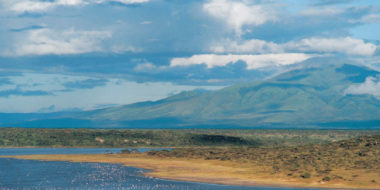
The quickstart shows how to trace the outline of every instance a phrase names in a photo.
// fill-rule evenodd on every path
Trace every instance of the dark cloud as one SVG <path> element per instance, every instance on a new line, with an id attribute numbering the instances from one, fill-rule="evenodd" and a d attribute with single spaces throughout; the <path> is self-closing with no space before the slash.
<path id="1" fill-rule="evenodd" d="M 0 97 L 8 97 L 13 95 L 16 96 L 43 96 L 52 95 L 52 93 L 46 91 L 36 90 L 22 90 L 18 88 L 13 89 L 5 90 L 0 91 Z"/>
<path id="2" fill-rule="evenodd" d="M 380 45 L 378 45 L 374 54 L 374 55 L 379 56 L 380 56 Z"/>
<path id="3" fill-rule="evenodd" d="M 54 112 L 58 114 L 64 113 L 66 112 L 70 113 L 77 112 L 85 111 L 83 109 L 77 108 L 75 107 L 67 109 L 63 109 L 57 110 L 57 107 L 55 105 L 51 105 L 47 107 L 43 107 L 41 108 L 36 112 L 41 113 L 50 113 Z"/>
<path id="4" fill-rule="evenodd" d="M 241 82 L 244 82 L 261 79 L 272 74 L 273 74 L 273 70 L 269 71 L 247 70 L 247 66 L 245 62 L 239 60 L 239 62 L 227 64 L 226 66 L 217 67 L 209 68 L 205 65 L 194 65 L 181 67 L 176 67 L 152 68 L 152 71 L 134 73 L 134 77 L 138 82 L 155 81 L 165 81 L 174 82 L 178 84 L 199 85 L 206 85 L 210 84 L 217 85 L 228 85 Z"/>
<path id="5" fill-rule="evenodd" d="M 85 80 L 71 82 L 68 82 L 61 84 L 65 87 L 69 89 L 91 89 L 100 86 L 105 86 L 109 80 L 105 79 L 89 79 Z"/>
<path id="6" fill-rule="evenodd" d="M 31 30 L 41 29 L 45 28 L 44 26 L 36 25 L 32 25 L 30 26 L 23 27 L 21 28 L 17 28 L 11 29 L 8 31 L 15 32 L 21 32 Z"/>
<path id="7" fill-rule="evenodd" d="M 104 78 L 117 78 L 140 82 L 172 82 L 176 84 L 203 85 L 208 84 L 219 85 L 223 85 L 249 81 L 260 79 L 273 73 L 273 70 L 264 71 L 254 70 L 247 70 L 245 62 L 238 62 L 234 64 L 229 64 L 223 67 L 218 67 L 208 68 L 204 65 L 194 65 L 182 67 L 169 67 L 170 61 L 173 57 L 189 57 L 193 54 L 179 53 L 174 54 L 130 54 L 110 56 L 104 55 L 53 56 L 45 56 L 33 57 L 0 59 L 3 68 L 7 68 L 11 70 L 18 70 L 21 72 L 26 69 L 31 72 L 35 72 L 69 74 L 74 74 L 88 76 L 100 76 Z M 108 81 L 105 79 L 93 79 L 89 80 L 70 82 L 63 84 L 69 91 L 76 88 L 92 88 L 98 86 L 104 86 Z M 152 63 L 153 67 L 145 70 L 140 70 L 136 71 L 135 67 L 140 64 L 148 63 Z"/>
<path id="8" fill-rule="evenodd" d="M 318 6 L 332 5 L 337 4 L 348 4 L 353 2 L 355 0 L 313 0 L 313 3 L 311 4 Z"/>
<path id="9" fill-rule="evenodd" d="M 28 12 L 24 12 L 18 15 L 19 18 L 38 18 L 42 17 L 46 15 L 45 13 L 36 13 Z"/>
<path id="10" fill-rule="evenodd" d="M 105 108 L 118 106 L 118 104 L 97 104 L 96 106 L 95 104 L 93 108 L 96 109 L 101 109 Z"/>
<path id="11" fill-rule="evenodd" d="M 40 108 L 38 112 L 44 113 L 45 112 L 52 112 L 56 111 L 56 109 L 55 105 L 50 105 L 52 106 L 41 108 L 41 110 Z"/>
<path id="12" fill-rule="evenodd" d="M 114 6 L 123 7 L 129 7 L 133 8 L 134 7 L 138 7 L 142 6 L 141 3 L 132 3 L 128 4 L 117 1 L 111 1 L 113 0 L 106 2 L 105 1 L 104 5 Z"/>
<path id="13" fill-rule="evenodd" d="M 23 73 L 20 73 L 20 72 L 16 70 L 17 71 L 6 71 L 0 72 L 0 77 L 5 78 L 3 77 L 7 78 L 5 77 L 18 76 L 23 76 Z"/>
<path id="14" fill-rule="evenodd" d="M 12 82 L 7 78 L 0 78 L 0 86 L 3 85 L 12 84 Z"/>

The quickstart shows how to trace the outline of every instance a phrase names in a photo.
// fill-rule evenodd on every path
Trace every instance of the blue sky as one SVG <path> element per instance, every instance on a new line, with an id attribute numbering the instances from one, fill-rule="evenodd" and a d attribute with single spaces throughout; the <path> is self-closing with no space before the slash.
<path id="1" fill-rule="evenodd" d="M 169 0 L 0 0 L 0 112 L 45 112 L 71 110 L 87 110 L 148 100 L 156 100 L 186 90 L 201 88 L 214 90 L 232 84 L 262 79 L 300 62 L 321 57 L 342 57 L 374 67 L 380 66 L 380 1 L 366 0 L 206 0 L 187 1 Z"/>

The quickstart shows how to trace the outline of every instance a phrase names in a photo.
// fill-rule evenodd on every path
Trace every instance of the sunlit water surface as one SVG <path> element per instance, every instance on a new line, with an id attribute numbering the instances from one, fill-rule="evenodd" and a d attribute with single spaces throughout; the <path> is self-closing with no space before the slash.
<path id="1" fill-rule="evenodd" d="M 214 190 L 231 189 L 236 190 L 257 189 L 261 190 L 288 189 L 295 189 L 293 188 L 261 187 L 230 186 L 211 184 L 187 182 L 168 180 L 147 177 L 141 176 L 147 170 L 131 167 L 126 167 L 118 164 L 96 163 L 79 163 L 48 161 L 22 160 L 10 158 L 0 158 L 0 189 L 128 189 L 132 190 L 137 189 L 160 190 L 173 189 L 209 189 Z M 0 149 L 0 155 L 44 154 L 67 154 L 90 153 L 103 153 L 106 151 L 115 153 L 120 151 L 120 149 Z M 149 149 L 140 149 L 140 151 L 146 151 Z"/>

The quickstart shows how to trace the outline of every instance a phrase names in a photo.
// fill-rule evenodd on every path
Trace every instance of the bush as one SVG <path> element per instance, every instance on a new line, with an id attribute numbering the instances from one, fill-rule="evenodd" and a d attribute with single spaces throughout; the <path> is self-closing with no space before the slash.
<path id="1" fill-rule="evenodd" d="M 305 172 L 305 173 L 301 175 L 301 177 L 307 179 L 305 178 L 310 178 L 311 176 L 311 174 L 307 172 Z"/>
<path id="2" fill-rule="evenodd" d="M 122 152 L 120 153 L 125 154 L 130 154 L 132 152 L 128 149 L 124 149 L 120 151 Z"/>
<path id="3" fill-rule="evenodd" d="M 332 179 L 330 177 L 326 176 L 321 180 L 324 181 L 330 181 Z"/>

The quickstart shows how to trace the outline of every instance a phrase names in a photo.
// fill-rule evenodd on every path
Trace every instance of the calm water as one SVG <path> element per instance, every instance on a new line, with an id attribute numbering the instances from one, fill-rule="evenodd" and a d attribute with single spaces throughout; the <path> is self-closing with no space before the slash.
<path id="1" fill-rule="evenodd" d="M 93 154 L 112 153 L 118 153 L 122 150 L 127 148 L 0 148 L 0 156 L 22 155 L 46 154 Z M 152 148 L 139 148 L 137 149 L 139 152 L 143 152 L 152 150 Z M 163 148 L 154 148 L 154 150 L 163 150 Z M 128 149 L 131 150 L 133 149 Z"/>
<path id="2" fill-rule="evenodd" d="M 127 167 L 117 164 L 95 163 L 81 163 L 59 162 L 52 162 L 28 160 L 22 160 L 10 158 L 0 158 L 0 189 L 131 189 L 129 190 L 138 189 L 158 190 L 173 189 L 205 189 L 220 190 L 224 189 L 241 190 L 251 189 L 268 190 L 279 189 L 283 190 L 288 189 L 295 189 L 293 188 L 248 187 L 219 185 L 199 183 L 186 182 L 167 180 L 145 177 L 141 175 L 147 170 L 131 167 Z M 6 149 L 0 149 L 0 155 L 12 155 L 28 153 L 29 154 L 59 154 L 98 153 L 103 153 L 107 150 L 116 152 L 121 151 L 116 149 L 26 149 Z M 144 149 L 140 151 L 145 151 L 148 149 Z"/>

